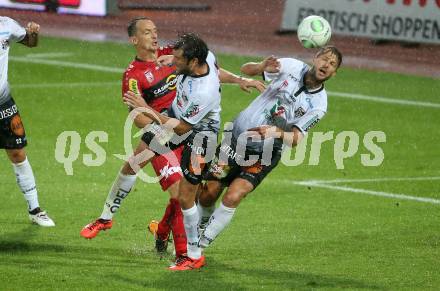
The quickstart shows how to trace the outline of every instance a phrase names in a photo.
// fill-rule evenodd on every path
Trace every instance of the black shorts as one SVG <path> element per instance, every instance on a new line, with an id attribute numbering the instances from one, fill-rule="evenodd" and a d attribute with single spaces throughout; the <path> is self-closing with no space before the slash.
<path id="1" fill-rule="evenodd" d="M 21 149 L 27 145 L 27 141 L 24 128 L 17 106 L 11 96 L 11 99 L 3 104 L 0 105 L 0 149 Z"/>
<path id="2" fill-rule="evenodd" d="M 189 183 L 196 185 L 201 183 L 209 168 L 210 163 L 213 159 L 215 155 L 217 142 L 217 133 L 212 131 L 200 132 L 194 132 L 184 137 L 180 137 L 174 134 L 172 138 L 168 141 L 166 134 L 163 134 L 163 129 L 158 125 L 156 124 L 151 127 L 151 130 L 144 133 L 141 139 L 148 145 L 149 149 L 153 151 L 157 155 L 163 155 L 177 148 L 182 145 L 184 145 L 180 165 L 183 175 Z"/>
<path id="3" fill-rule="evenodd" d="M 271 152 L 271 155 L 263 158 L 263 153 L 257 152 L 247 149 L 246 148 L 243 158 L 237 151 L 236 141 L 232 141 L 230 144 L 222 143 L 217 148 L 216 155 L 207 172 L 205 179 L 208 180 L 218 180 L 226 187 L 230 185 L 234 179 L 239 178 L 245 179 L 252 184 L 255 189 L 263 180 L 277 165 L 281 157 L 282 149 L 281 147 L 274 147 Z M 255 161 L 249 164 L 248 161 Z"/>

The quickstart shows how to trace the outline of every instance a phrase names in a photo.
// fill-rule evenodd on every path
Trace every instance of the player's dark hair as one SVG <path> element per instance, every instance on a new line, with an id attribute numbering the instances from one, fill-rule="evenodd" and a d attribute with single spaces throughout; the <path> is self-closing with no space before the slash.
<path id="1" fill-rule="evenodd" d="M 330 52 L 337 57 L 338 63 L 337 68 L 339 68 L 341 66 L 343 57 L 342 58 L 342 54 L 335 46 L 329 45 L 328 45 L 321 48 L 320 48 L 316 55 L 316 57 L 318 57 L 329 52 Z"/>
<path id="2" fill-rule="evenodd" d="M 137 30 L 137 28 L 136 26 L 138 21 L 143 20 L 151 20 L 146 17 L 137 17 L 133 19 L 129 22 L 127 29 L 128 35 L 130 37 L 134 36 Z"/>
<path id="3" fill-rule="evenodd" d="M 185 33 L 180 35 L 177 41 L 173 44 L 173 49 L 182 49 L 183 55 L 187 60 L 189 62 L 197 57 L 199 65 L 205 64 L 208 53 L 208 47 L 206 43 L 197 35 L 193 33 Z"/>

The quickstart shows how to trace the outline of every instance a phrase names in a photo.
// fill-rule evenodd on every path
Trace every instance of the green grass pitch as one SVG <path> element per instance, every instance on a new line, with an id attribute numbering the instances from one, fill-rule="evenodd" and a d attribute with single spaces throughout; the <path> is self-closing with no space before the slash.
<path id="1" fill-rule="evenodd" d="M 226 290 L 285 289 L 308 290 L 372 289 L 385 290 L 437 289 L 440 285 L 440 204 L 370 195 L 365 193 L 391 193 L 440 200 L 439 107 L 404 105 L 342 98 L 329 94 L 329 112 L 313 131 L 325 132 L 334 131 L 334 136 L 343 131 L 356 131 L 361 138 L 357 153 L 344 161 L 345 169 L 336 169 L 334 158 L 334 139 L 322 145 L 319 165 L 308 165 L 309 153 L 301 165 L 295 167 L 279 166 L 240 206 L 231 224 L 206 252 L 207 264 L 201 271 L 173 273 L 166 270 L 170 258 L 159 259 L 153 249 L 153 238 L 147 235 L 147 225 L 150 220 L 160 218 L 168 199 L 158 185 L 138 182 L 115 217 L 114 228 L 89 241 L 81 238 L 79 232 L 84 225 L 99 215 L 108 190 L 122 163 L 114 154 L 123 154 L 123 126 L 127 113 L 120 97 L 120 73 L 53 65 L 57 62 L 110 67 L 123 69 L 134 58 L 134 52 L 129 45 L 110 43 L 93 43 L 43 37 L 38 48 L 28 49 L 19 45 L 12 45 L 9 78 L 13 95 L 21 111 L 29 141 L 27 152 L 37 180 L 40 202 L 57 224 L 55 228 L 45 229 L 32 225 L 28 221 L 25 203 L 5 154 L 0 157 L 1 204 L 0 219 L 0 290 L 115 289 Z M 421 102 L 439 103 L 440 82 L 434 79 L 343 68 L 327 85 L 327 90 Z M 65 130 L 78 132 L 81 137 L 81 146 L 78 159 L 73 163 L 73 176 L 66 175 L 63 166 L 55 158 L 55 146 L 58 135 Z M 222 121 L 229 121 L 255 97 L 256 93 L 246 94 L 234 86 L 223 86 Z M 366 167 L 361 164 L 361 154 L 369 153 L 362 143 L 363 136 L 370 131 L 384 131 L 387 142 L 378 144 L 384 152 L 384 161 L 379 167 Z M 90 131 L 104 131 L 108 133 L 108 142 L 99 143 L 106 151 L 106 163 L 97 167 L 84 166 L 83 155 L 92 153 L 83 142 Z M 218 55 L 220 65 L 237 73 L 241 64 L 252 59 L 236 56 Z M 351 181 L 328 184 L 334 188 L 297 185 L 297 181 L 346 179 Z M 22 61 L 26 54 L 65 53 L 64 56 L 29 56 L 34 62 Z M 363 189 L 360 194 L 348 188 Z M 42 64 L 39 60 L 49 60 L 53 63 Z"/>

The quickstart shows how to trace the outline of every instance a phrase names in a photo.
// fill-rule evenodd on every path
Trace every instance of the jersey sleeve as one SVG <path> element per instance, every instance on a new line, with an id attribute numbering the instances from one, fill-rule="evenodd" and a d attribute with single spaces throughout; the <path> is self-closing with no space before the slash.
<path id="1" fill-rule="evenodd" d="M 271 73 L 264 71 L 263 74 L 263 79 L 266 81 L 271 81 L 276 78 L 280 75 L 287 72 L 293 72 L 302 69 L 304 63 L 298 60 L 290 58 L 281 58 L 277 60 L 280 62 L 280 69 L 278 73 Z"/>
<path id="2" fill-rule="evenodd" d="M 14 20 L 10 18 L 7 18 L 7 26 L 10 33 L 9 40 L 16 42 L 23 40 L 26 35 L 26 31 L 19 23 Z"/>
<path id="3" fill-rule="evenodd" d="M 198 97 L 193 99 L 187 109 L 182 115 L 182 119 L 191 124 L 194 125 L 198 123 L 212 110 L 217 106 L 218 106 L 217 102 L 208 96 L 202 96 L 208 94 L 200 94 Z"/>
<path id="4" fill-rule="evenodd" d="M 122 97 L 126 92 L 130 91 L 134 92 L 136 94 L 141 94 L 141 86 L 140 82 L 138 78 L 134 72 L 130 70 L 128 70 L 124 73 L 122 81 Z"/>
<path id="5" fill-rule="evenodd" d="M 308 112 L 299 119 L 294 125 L 296 127 L 305 135 L 309 130 L 313 127 L 324 117 L 325 113 L 324 111 L 320 110 L 313 110 Z"/>

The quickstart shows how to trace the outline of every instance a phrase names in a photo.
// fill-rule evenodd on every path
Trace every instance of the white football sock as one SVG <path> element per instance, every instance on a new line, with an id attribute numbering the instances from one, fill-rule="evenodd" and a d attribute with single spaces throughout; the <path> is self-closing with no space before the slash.
<path id="1" fill-rule="evenodd" d="M 201 248 L 198 247 L 198 239 L 199 239 L 198 235 L 197 226 L 199 219 L 199 214 L 196 205 L 192 205 L 194 206 L 186 210 L 182 209 L 182 211 L 184 218 L 184 225 L 187 238 L 187 254 L 189 258 L 195 259 L 199 259 L 201 256 Z"/>
<path id="2" fill-rule="evenodd" d="M 127 196 L 130 191 L 135 183 L 136 179 L 136 175 L 125 175 L 119 172 L 117 177 L 112 186 L 105 202 L 102 214 L 99 218 L 108 220 L 112 219 L 114 214 L 117 212 L 122 202 Z"/>
<path id="3" fill-rule="evenodd" d="M 210 219 L 200 240 L 200 247 L 207 247 L 223 230 L 230 222 L 235 212 L 236 208 L 232 208 L 224 206 L 223 203 L 220 203 L 219 207 L 215 210 Z"/>
<path id="4" fill-rule="evenodd" d="M 209 220 L 212 214 L 215 210 L 215 204 L 211 206 L 205 207 L 200 204 L 200 201 L 197 205 L 197 207 L 199 215 L 199 220 L 198 224 L 206 224 Z"/>
<path id="5" fill-rule="evenodd" d="M 31 211 L 38 207 L 39 207 L 38 197 L 35 180 L 31 166 L 27 158 L 23 162 L 15 164 L 13 162 L 13 168 L 16 176 L 16 180 L 18 185 L 24 196 L 24 197 L 28 204 L 28 211 Z"/>

